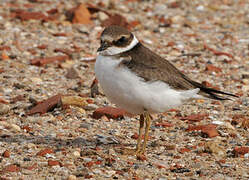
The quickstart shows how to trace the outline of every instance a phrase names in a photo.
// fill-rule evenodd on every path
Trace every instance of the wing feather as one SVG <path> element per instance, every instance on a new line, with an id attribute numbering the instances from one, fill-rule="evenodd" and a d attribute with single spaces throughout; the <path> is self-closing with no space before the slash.
<path id="1" fill-rule="evenodd" d="M 152 52 L 152 51 L 145 47 L 139 42 L 132 50 L 119 54 L 120 57 L 126 57 L 124 61 L 120 64 L 126 66 L 128 68 L 146 81 L 156 81 L 160 80 L 166 83 L 173 88 L 179 90 L 188 90 L 198 88 L 200 89 L 199 95 L 200 94 L 206 97 L 218 100 L 226 100 L 230 98 L 220 96 L 223 95 L 238 97 L 230 93 L 223 92 L 215 89 L 209 88 L 197 82 L 192 80 L 185 75 L 181 72 L 173 65 L 169 61 Z"/>

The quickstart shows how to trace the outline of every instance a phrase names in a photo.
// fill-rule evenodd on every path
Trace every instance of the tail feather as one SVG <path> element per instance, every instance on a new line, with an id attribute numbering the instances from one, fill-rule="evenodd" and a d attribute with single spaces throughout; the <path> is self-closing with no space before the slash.
<path id="1" fill-rule="evenodd" d="M 219 100 L 231 100 L 230 98 L 222 96 L 220 94 L 234 97 L 238 98 L 239 97 L 233 94 L 217 90 L 212 88 L 207 88 L 209 87 L 204 86 L 201 84 L 194 81 L 191 82 L 191 83 L 199 88 L 200 88 L 200 92 L 203 94 L 204 92 L 204 96 L 208 97 L 212 99 Z"/>

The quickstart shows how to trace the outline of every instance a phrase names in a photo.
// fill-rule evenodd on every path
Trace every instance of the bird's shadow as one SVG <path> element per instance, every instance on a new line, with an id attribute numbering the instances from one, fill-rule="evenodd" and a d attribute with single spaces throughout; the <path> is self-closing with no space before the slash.
<path id="1" fill-rule="evenodd" d="M 58 149 L 69 147 L 76 148 L 94 148 L 98 146 L 105 148 L 116 146 L 120 146 L 120 144 L 118 143 L 111 143 L 113 142 L 107 143 L 102 143 L 99 139 L 95 137 L 89 138 L 80 137 L 64 139 L 57 138 L 50 136 L 46 136 L 28 135 L 1 135 L 0 138 L 0 142 L 10 143 L 25 144 L 32 143 L 38 145 L 45 145 Z"/>
<path id="2" fill-rule="evenodd" d="M 13 143 L 24 144 L 22 143 L 28 144 L 26 143 L 40 144 L 58 147 L 66 147 L 70 146 L 74 147 L 83 146 L 93 146 L 98 144 L 97 140 L 94 140 L 94 139 L 91 141 L 87 140 L 84 138 L 79 137 L 72 139 L 61 139 L 50 136 L 45 136 L 27 135 L 1 135 L 0 138 L 0 142 Z"/>

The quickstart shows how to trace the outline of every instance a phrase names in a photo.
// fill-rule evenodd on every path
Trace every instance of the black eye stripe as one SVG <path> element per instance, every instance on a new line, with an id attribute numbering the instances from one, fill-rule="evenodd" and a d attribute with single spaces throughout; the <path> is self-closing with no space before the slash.
<path id="1" fill-rule="evenodd" d="M 117 45 L 121 45 L 127 42 L 129 40 L 125 37 L 123 36 L 116 41 L 114 41 L 114 44 Z"/>
<path id="2" fill-rule="evenodd" d="M 127 40 L 123 35 L 118 41 L 123 42 Z"/>

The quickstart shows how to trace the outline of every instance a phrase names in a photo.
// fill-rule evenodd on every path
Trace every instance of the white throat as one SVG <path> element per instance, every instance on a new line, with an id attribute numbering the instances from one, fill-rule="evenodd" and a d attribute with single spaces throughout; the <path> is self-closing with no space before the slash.
<path id="1" fill-rule="evenodd" d="M 133 39 L 131 43 L 126 47 L 117 47 L 113 46 L 109 47 L 105 50 L 97 53 L 99 54 L 97 55 L 107 56 L 111 56 L 119 54 L 130 50 L 139 43 L 139 42 L 135 36 L 136 35 L 133 35 Z"/>

